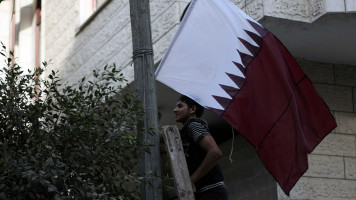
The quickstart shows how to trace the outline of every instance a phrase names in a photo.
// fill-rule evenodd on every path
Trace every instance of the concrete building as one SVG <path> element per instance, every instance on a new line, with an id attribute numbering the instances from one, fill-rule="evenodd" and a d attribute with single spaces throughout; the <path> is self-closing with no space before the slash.
<path id="1" fill-rule="evenodd" d="M 287 197 L 264 167 L 252 147 L 242 136 L 237 135 L 233 140 L 231 127 L 213 113 L 207 112 L 204 117 L 209 121 L 213 135 L 217 137 L 224 156 L 220 161 L 232 200 L 246 199 L 250 200 L 259 199 L 340 199 L 347 200 L 356 199 L 356 36 L 356 0 L 234 0 L 234 3 L 276 35 L 295 57 L 304 71 L 312 81 L 317 90 L 331 110 L 338 124 L 337 128 L 323 140 L 309 156 L 309 169 L 299 181 Z M 134 78 L 132 58 L 131 29 L 128 0 L 5 0 L 0 5 L 1 26 L 0 31 L 0 40 L 14 53 L 18 63 L 26 68 L 33 68 L 39 65 L 41 61 L 52 61 L 48 71 L 59 70 L 60 77 L 67 83 L 76 83 L 79 77 L 89 76 L 93 69 L 114 63 L 122 67 L 126 76 L 132 82 Z M 151 0 L 151 18 L 154 53 L 154 62 L 159 63 L 168 47 L 180 23 L 180 17 L 190 0 Z M 172 109 L 179 94 L 157 82 L 158 108 L 162 116 L 160 124 L 174 124 Z M 228 160 L 232 148 L 233 142 L 232 163 Z"/>

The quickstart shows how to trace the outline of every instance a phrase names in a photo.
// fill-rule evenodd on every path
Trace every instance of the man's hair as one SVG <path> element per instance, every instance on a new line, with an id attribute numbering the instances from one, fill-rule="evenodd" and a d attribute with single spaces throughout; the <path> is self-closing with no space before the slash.
<path id="1" fill-rule="evenodd" d="M 204 111 L 204 107 L 199 104 L 190 98 L 184 95 L 181 95 L 178 100 L 179 100 L 187 104 L 188 108 L 193 108 L 191 107 L 196 106 L 196 113 L 195 111 L 196 117 L 200 118 L 203 115 Z"/>

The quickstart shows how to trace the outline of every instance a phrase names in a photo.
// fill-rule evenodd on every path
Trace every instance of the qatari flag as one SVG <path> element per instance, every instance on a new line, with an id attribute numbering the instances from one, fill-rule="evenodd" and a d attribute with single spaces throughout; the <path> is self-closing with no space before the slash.
<path id="1" fill-rule="evenodd" d="M 288 51 L 275 36 L 228 0 L 193 0 L 190 5 L 177 32 L 156 73 L 157 80 L 179 92 L 188 96 L 207 108 L 216 112 L 225 119 L 243 135 L 255 148 L 261 160 L 287 195 L 299 179 L 308 168 L 307 154 L 311 152 L 329 132 L 336 127 L 336 123 L 327 106 L 316 92 L 311 82 L 303 72 Z"/>

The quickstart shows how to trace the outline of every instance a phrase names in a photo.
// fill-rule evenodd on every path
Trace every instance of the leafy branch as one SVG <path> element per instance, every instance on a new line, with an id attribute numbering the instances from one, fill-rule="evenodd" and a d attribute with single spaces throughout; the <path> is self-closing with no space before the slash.
<path id="1" fill-rule="evenodd" d="M 148 147 L 144 144 L 140 144 L 136 137 L 143 131 L 137 129 L 137 119 L 143 118 L 143 109 L 135 94 L 129 91 L 124 92 L 123 86 L 128 83 L 120 69 L 113 65 L 108 65 L 99 70 L 94 70 L 90 80 L 83 78 L 75 85 L 62 85 L 57 72 L 53 71 L 45 78 L 44 74 L 48 63 L 43 62 L 43 68 L 38 68 L 33 71 L 24 72 L 21 67 L 6 56 L 6 49 L 2 43 L 3 48 L 0 52 L 4 60 L 4 66 L 0 71 L 0 199 L 139 199 L 139 185 L 144 179 L 137 173 L 138 157 L 139 151 Z"/>

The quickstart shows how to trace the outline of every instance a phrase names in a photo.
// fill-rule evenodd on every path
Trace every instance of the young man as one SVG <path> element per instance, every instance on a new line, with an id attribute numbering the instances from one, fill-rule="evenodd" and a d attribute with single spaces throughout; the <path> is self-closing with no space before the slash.
<path id="1" fill-rule="evenodd" d="M 226 188 L 224 187 L 223 176 L 217 163 L 222 154 L 215 141 L 208 131 L 208 126 L 207 122 L 200 118 L 204 111 L 203 107 L 191 99 L 183 95 L 179 99 L 173 111 L 175 114 L 177 122 L 183 123 L 183 127 L 180 133 L 184 149 L 188 167 L 192 182 L 196 188 L 196 200 L 227 200 L 228 196 Z"/>

